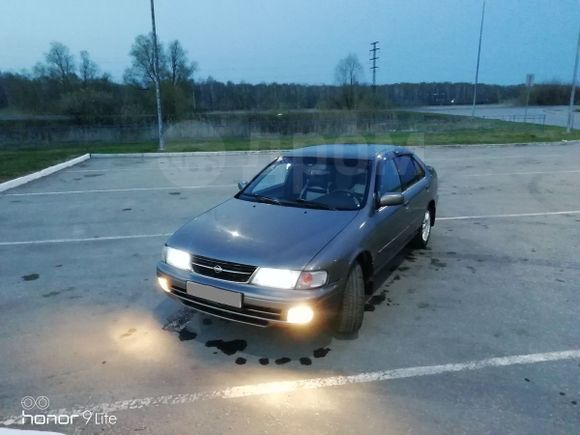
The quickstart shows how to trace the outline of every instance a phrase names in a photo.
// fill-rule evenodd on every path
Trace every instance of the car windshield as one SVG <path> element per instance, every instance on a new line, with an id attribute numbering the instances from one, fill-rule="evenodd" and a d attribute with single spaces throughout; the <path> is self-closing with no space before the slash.
<path id="1" fill-rule="evenodd" d="M 316 157 L 282 157 L 267 167 L 238 195 L 238 199 L 271 203 L 283 206 L 288 206 L 334 210 L 356 210 L 365 205 L 370 177 L 370 161 L 362 159 L 324 158 Z"/>

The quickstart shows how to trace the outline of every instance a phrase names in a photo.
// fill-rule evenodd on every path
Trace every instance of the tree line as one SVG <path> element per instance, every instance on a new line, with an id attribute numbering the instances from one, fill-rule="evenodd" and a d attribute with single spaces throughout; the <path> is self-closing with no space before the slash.
<path id="1" fill-rule="evenodd" d="M 189 59 L 187 51 L 177 39 L 166 44 L 158 42 L 159 69 L 164 115 L 167 119 L 185 119 L 198 112 L 219 111 L 273 111 L 323 109 L 371 110 L 404 106 L 470 104 L 472 96 L 472 84 L 444 82 L 432 83 L 402 83 L 379 85 L 373 88 L 362 81 L 362 65 L 354 54 L 350 54 L 338 62 L 335 68 L 335 83 L 330 85 L 309 85 L 293 83 L 261 83 L 257 84 L 222 82 L 211 77 L 197 78 L 198 64 Z M 134 119 L 151 117 L 155 112 L 154 89 L 153 39 L 151 35 L 138 35 L 129 51 L 130 65 L 126 70 L 121 82 L 114 81 L 110 74 L 102 71 L 87 51 L 82 51 L 76 56 L 62 43 L 52 42 L 43 60 L 35 65 L 31 71 L 18 73 L 0 72 L 0 111 L 27 114 L 62 115 L 85 121 L 111 119 Z M 481 84 L 478 88 L 478 104 L 488 104 L 522 100 L 525 90 L 523 85 L 502 86 Z M 535 85 L 530 99 L 532 104 L 566 104 L 566 86 L 555 84 Z"/>

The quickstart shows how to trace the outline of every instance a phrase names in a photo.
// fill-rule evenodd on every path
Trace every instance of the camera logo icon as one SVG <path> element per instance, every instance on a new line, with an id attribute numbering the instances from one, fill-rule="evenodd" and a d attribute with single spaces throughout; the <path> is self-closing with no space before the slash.
<path id="1" fill-rule="evenodd" d="M 24 410 L 28 410 L 37 409 L 43 411 L 49 408 L 50 404 L 48 397 L 44 396 L 33 397 L 31 396 L 26 396 L 21 399 L 21 405 Z"/>

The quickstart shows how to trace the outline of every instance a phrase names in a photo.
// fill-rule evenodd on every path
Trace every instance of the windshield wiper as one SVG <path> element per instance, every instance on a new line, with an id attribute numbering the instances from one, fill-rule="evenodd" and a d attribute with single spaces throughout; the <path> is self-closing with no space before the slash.
<path id="1" fill-rule="evenodd" d="M 278 205 L 282 204 L 281 203 L 281 201 L 275 198 L 270 197 L 262 195 L 254 194 L 245 194 L 248 196 L 257 200 L 261 202 Z"/>
<path id="2" fill-rule="evenodd" d="M 287 202 L 301 203 L 300 204 L 308 207 L 321 209 L 328 210 L 337 210 L 337 209 L 329 205 L 318 202 L 313 201 L 309 201 L 301 198 L 297 198 L 297 199 Z"/>

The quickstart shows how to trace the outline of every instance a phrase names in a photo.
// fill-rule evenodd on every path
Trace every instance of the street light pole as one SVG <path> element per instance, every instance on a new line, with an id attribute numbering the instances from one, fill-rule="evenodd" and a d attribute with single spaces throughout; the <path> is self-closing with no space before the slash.
<path id="1" fill-rule="evenodd" d="M 155 17 L 154 0 L 150 0 L 153 44 L 153 58 L 154 80 L 156 91 L 157 118 L 158 124 L 159 150 L 162 151 L 165 149 L 165 145 L 163 129 L 163 125 L 161 101 L 161 95 L 159 73 L 159 59 L 157 38 Z"/>
<path id="2" fill-rule="evenodd" d="M 574 68 L 570 98 L 567 128 L 567 133 L 570 133 L 574 126 L 574 109 L 575 95 L 577 79 L 577 72 L 579 59 L 580 49 L 580 30 L 578 34 L 578 39 L 575 58 Z"/>
<path id="3" fill-rule="evenodd" d="M 477 93 L 478 77 L 479 73 L 480 59 L 482 40 L 484 22 L 485 8 L 485 0 L 484 0 L 482 10 L 480 29 L 478 49 L 477 58 L 476 68 L 476 72 L 473 90 L 473 94 L 472 115 L 470 116 L 474 117 L 475 113 Z"/>

